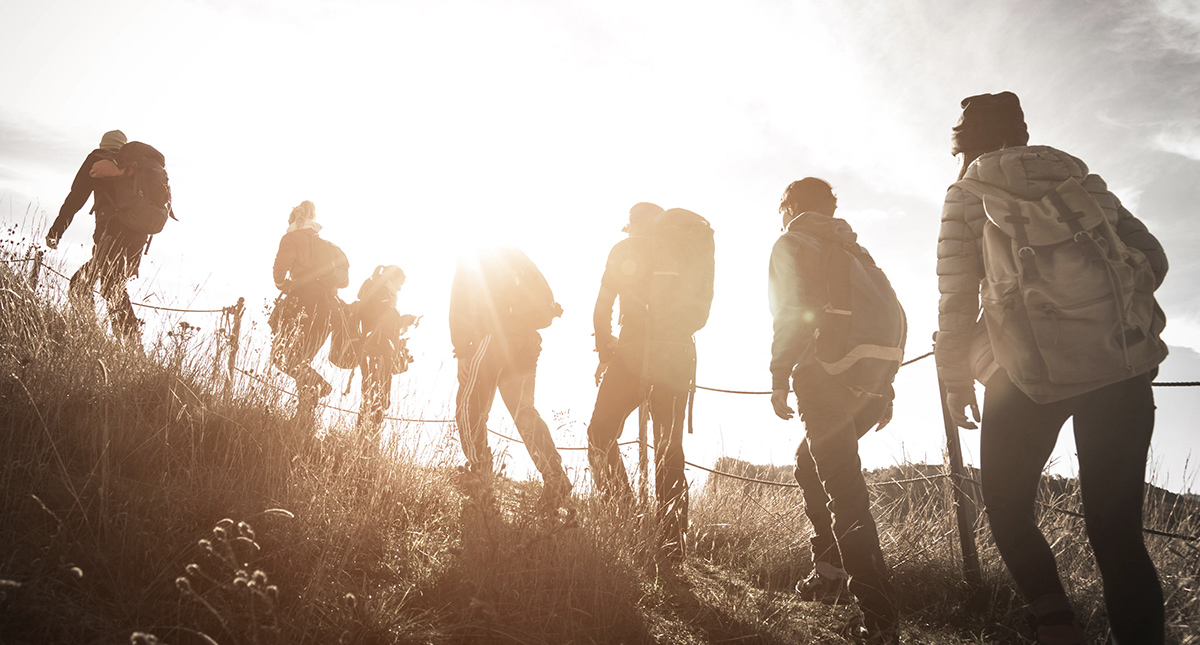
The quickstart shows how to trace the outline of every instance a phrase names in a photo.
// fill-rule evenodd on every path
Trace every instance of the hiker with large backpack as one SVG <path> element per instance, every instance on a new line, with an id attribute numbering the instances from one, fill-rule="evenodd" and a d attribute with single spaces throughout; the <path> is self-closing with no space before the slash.
<path id="1" fill-rule="evenodd" d="M 396 308 L 397 295 L 407 276 L 397 265 L 377 266 L 371 276 L 364 281 L 358 293 L 358 298 L 353 304 L 341 306 L 335 314 L 331 336 L 330 362 L 336 366 L 349 369 L 359 368 L 362 377 L 360 410 L 357 425 L 360 432 L 371 437 L 377 434 L 391 402 L 392 377 L 406 371 L 413 359 L 407 348 L 407 339 L 402 337 L 406 330 L 417 323 L 418 318 L 410 314 L 400 315 Z"/>
<path id="2" fill-rule="evenodd" d="M 547 425 L 534 406 L 536 368 L 541 349 L 540 331 L 563 313 L 543 275 L 524 253 L 513 247 L 485 248 L 460 258 L 452 285 L 449 312 L 450 337 L 458 364 L 458 391 L 456 399 L 456 421 L 467 464 L 467 476 L 485 488 L 492 480 L 494 463 L 487 435 L 487 420 L 498 390 L 535 465 L 543 478 L 543 491 L 539 503 L 540 511 L 556 512 L 568 498 L 572 487 Z"/>
<path id="3" fill-rule="evenodd" d="M 858 452 L 858 440 L 873 427 L 879 430 L 891 420 L 894 378 L 902 361 L 907 331 L 904 312 L 890 284 L 845 220 L 833 217 L 838 202 L 828 182 L 809 177 L 789 184 L 779 205 L 784 231 L 772 249 L 769 271 L 769 302 L 775 326 L 771 364 L 773 408 L 778 417 L 788 421 L 795 414 L 788 404 L 789 389 L 795 393 L 797 410 L 807 432 L 796 453 L 795 477 L 805 497 L 805 511 L 813 527 L 812 545 L 814 572 L 796 586 L 802 598 L 834 604 L 849 602 L 852 593 L 863 613 L 862 634 L 872 643 L 897 643 L 897 616 L 888 569 L 884 561 Z"/>
<path id="4" fill-rule="evenodd" d="M 1155 420 L 1151 383 L 1168 350 L 1160 335 L 1166 320 L 1153 295 L 1167 273 L 1167 260 L 1160 243 L 1080 159 L 1049 146 L 1032 146 L 1018 97 L 1010 92 L 966 97 L 952 136 L 952 153 L 961 156 L 959 179 L 947 192 L 941 219 L 937 269 L 941 293 L 936 354 L 939 375 L 947 390 L 947 408 L 957 426 L 974 429 L 964 410 L 979 418 L 969 354 L 981 308 L 993 354 L 1001 368 L 986 381 L 980 447 L 983 495 L 996 546 L 1036 619 L 1038 643 L 1071 645 L 1089 642 L 1057 574 L 1054 556 L 1038 526 L 1035 502 L 1041 475 L 1065 421 L 1072 417 L 1087 532 L 1103 582 L 1105 602 L 1114 643 L 1164 643 L 1163 592 L 1141 532 L 1145 467 Z"/>
<path id="5" fill-rule="evenodd" d="M 298 393 L 297 419 L 312 420 L 317 401 L 332 392 L 332 386 L 310 365 L 331 331 L 331 317 L 337 306 L 337 291 L 348 285 L 348 261 L 341 249 L 317 235 L 322 227 L 315 219 L 315 204 L 306 200 L 290 211 L 287 232 L 281 239 L 273 267 L 275 287 L 281 291 L 269 319 L 272 336 L 271 361 L 274 366 L 294 379 Z"/>
<path id="6" fill-rule="evenodd" d="M 629 415 L 648 399 L 653 420 L 659 552 L 670 563 L 679 563 L 685 555 L 685 537 L 688 520 L 688 487 L 684 471 L 683 435 L 688 402 L 694 390 L 696 351 L 693 335 L 706 324 L 713 296 L 714 246 L 712 227 L 701 216 L 683 209 L 667 210 L 646 202 L 632 206 L 625 231 L 630 236 L 616 244 L 609 254 L 594 311 L 596 350 L 599 354 L 597 401 L 588 427 L 589 459 L 596 487 L 602 495 L 629 508 L 634 498 L 617 442 Z M 619 339 L 612 336 L 613 307 L 620 299 Z"/>
<path id="7" fill-rule="evenodd" d="M 106 300 L 114 333 L 140 348 L 140 322 L 136 317 L 126 289 L 127 281 L 138 275 L 141 256 L 147 250 L 151 236 L 161 231 L 168 218 L 174 218 L 164 156 L 148 144 L 128 141 L 122 131 L 114 130 L 103 134 L 99 147 L 88 155 L 73 181 L 72 187 L 48 233 L 45 242 L 49 248 L 56 249 L 62 236 L 89 197 L 95 195 L 91 211 L 96 217 L 92 257 L 71 276 L 69 289 L 72 304 L 90 316 L 94 313 L 93 290 L 98 279 L 101 293 Z"/>

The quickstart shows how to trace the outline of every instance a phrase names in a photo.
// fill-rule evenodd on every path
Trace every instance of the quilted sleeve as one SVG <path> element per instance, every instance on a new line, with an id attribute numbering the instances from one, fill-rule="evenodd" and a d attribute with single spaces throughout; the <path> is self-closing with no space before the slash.
<path id="1" fill-rule="evenodd" d="M 1167 257 L 1161 244 L 1157 239 L 1148 229 L 1142 221 L 1137 218 L 1117 200 L 1118 217 L 1116 231 L 1121 240 L 1129 247 L 1138 249 L 1145 255 L 1154 273 L 1156 280 L 1155 288 L 1159 287 L 1164 280 L 1169 267 Z"/>
<path id="2" fill-rule="evenodd" d="M 982 203 L 978 198 L 957 187 L 951 187 L 944 202 L 937 248 L 937 270 L 940 295 L 939 304 L 939 330 L 936 337 L 935 353 L 939 376 L 949 389 L 971 389 L 974 378 L 969 358 L 974 329 L 980 310 L 979 293 L 980 281 L 984 273 L 979 239 L 984 222 Z"/>

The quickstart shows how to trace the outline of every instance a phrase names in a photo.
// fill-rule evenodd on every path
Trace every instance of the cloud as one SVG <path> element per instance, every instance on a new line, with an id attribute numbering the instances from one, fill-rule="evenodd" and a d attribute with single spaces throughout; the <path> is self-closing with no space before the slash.
<path id="1" fill-rule="evenodd" d="M 1200 161 L 1200 123 L 1195 122 L 1191 123 L 1180 123 L 1165 127 L 1153 139 L 1154 145 L 1161 150 L 1186 157 L 1193 160 Z"/>
<path id="2" fill-rule="evenodd" d="M 64 167 L 71 167 L 71 172 L 81 159 L 79 151 L 95 144 L 74 141 L 57 128 L 48 127 L 30 120 L 26 120 L 7 114 L 0 114 L 0 141 L 5 142 L 0 148 L 0 165 L 21 167 L 23 174 L 31 170 L 29 166 L 37 166 L 41 169 L 53 169 L 60 170 Z M 15 171 L 8 170 L 9 176 L 17 176 Z M 97 134 L 96 141 L 100 140 Z"/>

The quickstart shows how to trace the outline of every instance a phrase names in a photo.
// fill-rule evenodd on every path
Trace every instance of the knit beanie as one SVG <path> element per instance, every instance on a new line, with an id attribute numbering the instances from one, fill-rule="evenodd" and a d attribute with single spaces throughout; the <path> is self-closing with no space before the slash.
<path id="1" fill-rule="evenodd" d="M 107 150 L 115 150 L 119 149 L 127 143 L 127 137 L 121 130 L 114 130 L 105 133 L 100 141 L 99 148 Z"/>
<path id="2" fill-rule="evenodd" d="M 629 224 L 622 230 L 626 233 L 648 231 L 654 220 L 658 215 L 663 213 L 664 209 L 655 204 L 647 202 L 639 202 L 632 207 L 629 212 Z"/>
<path id="3" fill-rule="evenodd" d="M 1022 146 L 1028 144 L 1029 136 L 1018 96 L 1008 90 L 997 94 L 983 94 L 964 98 L 961 103 L 963 111 L 952 132 L 952 155 L 964 152 L 988 152 L 1006 146 Z"/>

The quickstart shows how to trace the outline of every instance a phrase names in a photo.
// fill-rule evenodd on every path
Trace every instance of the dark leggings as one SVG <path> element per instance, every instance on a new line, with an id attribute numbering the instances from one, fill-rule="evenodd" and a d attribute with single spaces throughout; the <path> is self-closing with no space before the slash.
<path id="1" fill-rule="evenodd" d="M 1163 591 L 1141 535 L 1145 466 L 1154 423 L 1154 404 L 1150 373 L 1048 405 L 1035 403 L 1013 385 L 1003 370 L 987 383 L 981 434 L 981 464 L 983 491 L 995 543 L 1021 592 L 1039 614 L 1069 608 L 1051 549 L 1038 526 L 1035 500 L 1042 473 L 1064 422 L 1073 417 L 1086 529 L 1102 577 L 1106 607 L 1115 640 L 1123 645 L 1164 643 Z"/>

